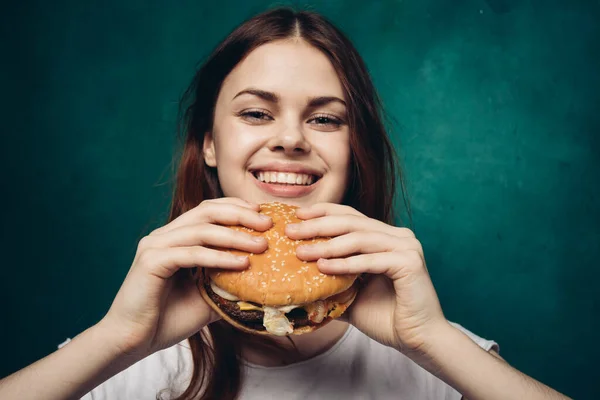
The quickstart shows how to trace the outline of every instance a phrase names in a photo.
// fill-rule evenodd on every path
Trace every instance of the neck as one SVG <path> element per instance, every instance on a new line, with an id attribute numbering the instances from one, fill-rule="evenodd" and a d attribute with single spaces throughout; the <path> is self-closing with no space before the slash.
<path id="1" fill-rule="evenodd" d="M 314 357 L 325 352 L 339 341 L 349 327 L 348 323 L 338 320 L 334 320 L 321 328 L 306 334 L 290 337 L 294 343 L 298 351 L 297 355 L 290 359 L 289 357 L 284 360 L 276 354 L 264 352 L 250 346 L 243 346 L 242 351 L 242 357 L 247 361 L 251 363 L 267 367 L 273 367 L 286 365 L 306 360 Z M 290 346 L 289 339 L 285 337 L 272 337 L 275 341 L 283 346 Z"/>

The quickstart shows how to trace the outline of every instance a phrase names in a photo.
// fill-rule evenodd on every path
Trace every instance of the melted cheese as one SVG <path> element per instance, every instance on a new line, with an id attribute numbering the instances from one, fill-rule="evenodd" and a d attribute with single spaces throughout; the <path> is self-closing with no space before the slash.
<path id="1" fill-rule="evenodd" d="M 237 304 L 241 311 L 252 311 L 250 310 L 262 311 L 262 308 L 250 303 L 242 301 L 238 301 Z"/>
<path id="2" fill-rule="evenodd" d="M 339 317 L 346 311 L 347 307 L 348 306 L 342 305 L 338 303 L 339 304 L 335 304 L 333 309 L 330 311 L 329 316 L 330 318 L 335 319 Z"/>

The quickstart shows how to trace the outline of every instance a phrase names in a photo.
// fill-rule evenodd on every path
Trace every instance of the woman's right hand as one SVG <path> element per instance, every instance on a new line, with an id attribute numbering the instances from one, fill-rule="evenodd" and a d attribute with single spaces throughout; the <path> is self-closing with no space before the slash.
<path id="1" fill-rule="evenodd" d="M 115 342 L 121 352 L 139 357 L 143 357 L 161 349 L 171 346 L 190 336 L 219 317 L 203 300 L 193 279 L 183 279 L 175 274 L 179 269 L 196 267 L 242 269 L 248 266 L 248 257 L 240 259 L 227 252 L 216 250 L 210 247 L 231 248 L 259 254 L 267 249 L 267 243 L 263 238 L 230 229 L 223 225 L 240 225 L 260 231 L 265 231 L 271 227 L 272 221 L 258 213 L 259 207 L 236 198 L 221 198 L 206 201 L 164 226 L 154 231 L 140 241 L 133 263 L 107 314 L 99 323 Z"/>

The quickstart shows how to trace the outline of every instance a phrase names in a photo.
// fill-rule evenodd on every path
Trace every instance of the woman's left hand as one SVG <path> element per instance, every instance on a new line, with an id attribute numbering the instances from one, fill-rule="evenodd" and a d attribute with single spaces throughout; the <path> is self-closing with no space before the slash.
<path id="1" fill-rule="evenodd" d="M 329 274 L 372 274 L 347 312 L 348 321 L 368 336 L 385 345 L 393 347 L 406 354 L 425 351 L 429 338 L 441 329 L 448 326 L 425 264 L 422 247 L 411 230 L 392 226 L 367 217 L 351 207 L 337 204 L 320 203 L 307 208 L 298 209 L 296 214 L 304 222 L 286 227 L 286 234 L 292 239 L 306 239 L 314 237 L 334 237 L 330 240 L 308 246 L 298 246 L 297 255 L 302 260 L 318 260 L 317 264 L 321 272 Z"/>

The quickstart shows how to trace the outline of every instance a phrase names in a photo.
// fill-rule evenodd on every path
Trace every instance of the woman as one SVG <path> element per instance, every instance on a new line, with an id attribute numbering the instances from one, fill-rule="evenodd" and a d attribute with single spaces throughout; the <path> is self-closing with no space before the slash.
<path id="1" fill-rule="evenodd" d="M 348 40 L 338 30 L 317 14 L 276 8 L 242 24 L 221 43 L 197 74 L 184 99 L 186 136 L 169 223 L 142 239 L 130 270 L 108 313 L 100 322 L 51 355 L 1 381 L 0 398 L 71 399 L 145 399 L 163 395 L 181 399 L 328 398 L 407 398 L 532 399 L 565 398 L 560 394 L 511 368 L 498 356 L 496 343 L 480 338 L 445 319 L 425 266 L 422 248 L 410 229 L 391 226 L 396 173 L 393 151 L 380 118 L 380 106 L 363 61 Z M 306 222 L 288 228 L 286 234 L 293 239 L 327 236 L 334 238 L 325 245 L 298 248 L 298 258 L 317 261 L 322 273 L 368 273 L 370 278 L 343 320 L 336 320 L 317 331 L 290 339 L 275 338 L 268 341 L 239 333 L 222 321 L 202 299 L 189 272 L 193 267 L 244 269 L 249 261 L 214 249 L 227 246 L 258 254 L 266 249 L 266 242 L 222 226 L 239 224 L 264 232 L 272 223 L 258 214 L 258 203 L 279 200 L 300 206 L 297 215 Z M 259 183 L 260 171 L 311 175 L 312 184 L 293 186 Z"/>

